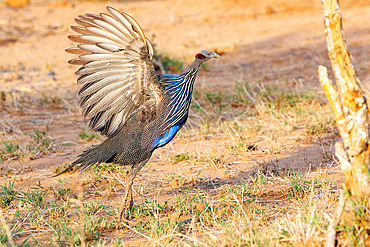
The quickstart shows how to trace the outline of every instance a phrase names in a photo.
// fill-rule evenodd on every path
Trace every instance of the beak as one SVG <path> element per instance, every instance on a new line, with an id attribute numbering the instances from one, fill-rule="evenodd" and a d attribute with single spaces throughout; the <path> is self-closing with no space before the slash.
<path id="1" fill-rule="evenodd" d="M 220 58 L 220 55 L 216 53 L 215 52 L 214 58 Z"/>

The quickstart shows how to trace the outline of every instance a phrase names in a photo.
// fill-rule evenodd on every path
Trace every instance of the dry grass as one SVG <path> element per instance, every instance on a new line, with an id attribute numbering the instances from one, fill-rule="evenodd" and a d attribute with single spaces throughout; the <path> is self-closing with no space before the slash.
<path id="1" fill-rule="evenodd" d="M 95 144 L 99 144 L 104 139 L 89 130 L 78 107 L 76 93 L 78 89 L 73 72 L 76 68 L 68 67 L 66 61 L 70 58 L 62 50 L 71 45 L 66 37 L 70 32 L 69 27 L 78 13 L 103 11 L 106 3 L 99 1 L 70 2 L 66 1 L 38 2 L 23 9 L 2 8 L 2 25 L 15 31 L 14 38 L 4 40 L 0 37 L 0 53 L 6 58 L 0 66 L 0 209 L 0 245 L 31 246 L 312 246 L 322 246 L 327 228 L 337 203 L 343 178 L 333 155 L 333 145 L 339 138 L 330 108 L 327 104 L 316 77 L 316 64 L 327 64 L 327 60 L 319 4 L 307 6 L 299 1 L 282 1 L 275 7 L 276 1 L 266 0 L 246 4 L 242 1 L 166 1 L 114 2 L 115 7 L 126 11 L 137 18 L 149 37 L 156 32 L 156 49 L 163 52 L 162 59 L 168 62 L 168 70 L 181 70 L 182 62 L 186 68 L 195 53 L 203 49 L 210 49 L 224 54 L 221 59 L 209 62 L 198 74 L 188 122 L 172 142 L 165 147 L 157 150 L 148 164 L 139 174 L 134 184 L 135 207 L 130 221 L 117 222 L 117 212 L 124 189 L 125 168 L 105 163 L 84 173 L 69 173 L 56 178 L 50 178 L 69 165 L 82 151 Z M 343 4 L 348 7 L 346 27 L 353 30 L 347 35 L 362 82 L 369 81 L 368 26 L 368 2 L 349 1 Z M 366 245 L 366 240 L 358 236 L 368 230 L 367 210 L 358 208 L 358 227 L 348 226 L 348 235 L 339 236 L 343 243 Z"/>
<path id="2" fill-rule="evenodd" d="M 139 239 L 142 243 L 167 246 L 187 245 L 204 246 L 238 246 L 242 245 L 261 246 L 300 245 L 317 246 L 321 243 L 338 195 L 338 184 L 327 177 L 326 171 L 310 175 L 321 178 L 310 179 L 299 172 L 283 177 L 259 173 L 240 183 L 219 185 L 213 181 L 202 179 L 193 182 L 196 186 L 181 185 L 181 192 L 173 198 L 160 202 L 143 197 L 141 203 L 136 205 L 132 213 L 133 221 L 120 223 L 116 221 L 117 205 L 102 203 L 100 198 L 106 198 L 101 193 L 110 186 L 112 192 L 121 187 L 108 178 L 104 172 L 87 175 L 93 178 L 89 184 L 84 184 L 78 189 L 72 189 L 61 183 L 60 186 L 44 188 L 41 184 L 34 188 L 25 189 L 15 187 L 12 181 L 1 186 L 1 199 L 2 213 L 6 221 L 0 236 L 1 243 L 7 243 L 9 239 L 4 227 L 7 226 L 10 230 L 13 242 L 42 246 L 46 244 L 71 245 L 90 244 L 99 246 L 112 245 L 125 236 L 127 231 L 136 234 L 135 239 Z"/>
<path id="3" fill-rule="evenodd" d="M 238 83 L 234 90 L 214 93 L 205 88 L 195 91 L 190 123 L 177 138 L 180 142 L 185 139 L 194 141 L 215 139 L 224 141 L 224 152 L 212 155 L 206 152 L 188 152 L 159 156 L 155 162 L 162 165 L 194 167 L 199 168 L 197 173 L 166 172 L 164 177 L 152 180 L 135 188 L 136 194 L 140 198 L 131 215 L 133 221 L 120 223 L 116 221 L 119 198 L 124 188 L 122 182 L 126 170 L 121 167 L 109 164 L 103 164 L 83 174 L 77 183 L 64 184 L 61 177 L 59 184 L 44 187 L 42 183 L 25 190 L 22 186 L 16 186 L 17 178 L 9 179 L 0 187 L 0 203 L 5 221 L 0 237 L 3 244 L 11 239 L 17 244 L 42 246 L 46 244 L 71 245 L 120 246 L 124 238 L 129 243 L 133 240 L 146 244 L 164 246 L 238 246 L 242 245 L 261 246 L 301 245 L 316 246 L 322 241 L 339 192 L 338 184 L 332 176 L 330 166 L 335 164 L 329 150 L 325 154 L 326 168 L 309 173 L 282 169 L 272 164 L 262 163 L 256 171 L 241 179 L 222 180 L 202 175 L 202 168 L 206 167 L 232 178 L 238 170 L 233 163 L 251 156 L 266 155 L 277 156 L 299 140 L 323 142 L 336 135 L 333 120 L 322 97 L 311 91 L 297 89 L 289 91 L 274 87 L 252 86 L 248 83 Z M 15 158 L 24 163 L 28 159 L 35 159 L 56 151 L 46 133 L 35 130 L 33 134 L 26 135 L 30 139 L 27 144 L 3 140 L 1 155 L 4 164 Z M 80 131 L 79 136 L 81 142 L 93 142 L 97 136 L 85 131 Z M 157 196 L 161 191 L 158 185 L 171 192 L 169 196 L 162 198 Z M 57 173 L 69 164 L 64 163 L 52 170 Z M 300 126 L 299 135 L 289 136 L 295 130 Z M 134 235 L 128 239 L 124 237 L 129 231 Z M 155 190 L 157 195 L 144 192 Z"/>

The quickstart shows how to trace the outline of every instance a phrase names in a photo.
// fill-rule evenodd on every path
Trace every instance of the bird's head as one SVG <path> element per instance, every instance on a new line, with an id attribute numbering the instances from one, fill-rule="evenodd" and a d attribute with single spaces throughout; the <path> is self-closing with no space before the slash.
<path id="1" fill-rule="evenodd" d="M 196 58 L 193 64 L 193 67 L 196 69 L 198 69 L 202 63 L 203 63 L 209 60 L 210 59 L 215 58 L 219 58 L 220 56 L 216 53 L 211 51 L 205 50 L 204 50 L 199 53 L 195 55 L 195 59 Z"/>
<path id="2" fill-rule="evenodd" d="M 204 50 L 194 56 L 198 59 L 201 60 L 202 63 L 210 59 L 215 58 L 219 58 L 220 56 L 216 53 L 211 51 L 205 50 Z"/>

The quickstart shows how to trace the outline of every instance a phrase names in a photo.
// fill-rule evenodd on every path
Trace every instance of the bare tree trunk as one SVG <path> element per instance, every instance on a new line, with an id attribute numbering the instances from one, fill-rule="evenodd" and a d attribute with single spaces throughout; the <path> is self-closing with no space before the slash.
<path id="1" fill-rule="evenodd" d="M 318 70 L 320 82 L 333 109 L 337 124 L 343 143 L 336 143 L 336 154 L 340 162 L 342 171 L 345 175 L 345 189 L 349 192 L 344 201 L 349 200 L 353 203 L 369 208 L 370 189 L 369 162 L 370 147 L 369 146 L 369 111 L 364 93 L 361 88 L 359 79 L 356 76 L 354 68 L 351 62 L 351 56 L 348 50 L 342 27 L 342 17 L 340 11 L 338 0 L 321 0 L 321 4 L 323 13 L 326 39 L 331 65 L 334 73 L 338 91 L 334 88 L 332 83 L 328 78 L 327 73 L 327 69 L 320 65 Z M 329 234 L 327 246 L 334 246 L 333 233 L 335 239 L 335 231 L 336 224 L 332 224 L 332 229 L 329 229 Z M 339 224 L 345 202 L 343 202 L 340 210 L 334 218 L 333 222 Z"/>

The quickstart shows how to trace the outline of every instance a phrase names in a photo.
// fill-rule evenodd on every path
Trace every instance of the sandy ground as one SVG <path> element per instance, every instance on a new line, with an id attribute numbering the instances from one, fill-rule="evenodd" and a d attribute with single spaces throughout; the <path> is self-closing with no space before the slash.
<path id="1" fill-rule="evenodd" d="M 86 124 L 77 105 L 77 88 L 74 72 L 77 68 L 67 64 L 67 60 L 73 58 L 63 50 L 73 45 L 66 37 L 72 33 L 69 28 L 76 16 L 86 12 L 96 13 L 105 11 L 105 6 L 110 5 L 135 17 L 148 37 L 155 43 L 157 49 L 185 59 L 187 64 L 191 64 L 194 54 L 204 49 L 214 50 L 222 55 L 221 59 L 210 61 L 206 70 L 200 72 L 195 86 L 199 88 L 211 88 L 231 90 L 237 81 L 247 81 L 252 84 L 275 85 L 286 90 L 296 88 L 311 89 L 323 94 L 316 72 L 318 64 L 329 66 L 319 1 L 304 1 L 294 0 L 272 1 L 215 0 L 106 2 L 102 1 L 33 1 L 26 7 L 16 9 L 0 5 L 0 91 L 14 93 L 14 103 L 11 110 L 0 107 L 0 140 L 21 141 L 28 138 L 20 133 L 31 133 L 33 128 L 46 131 L 55 143 L 75 143 L 71 146 L 58 146 L 57 150 L 33 160 L 25 160 L 22 168 L 17 160 L 3 161 L 2 168 L 17 170 L 31 168 L 16 175 L 21 184 L 31 186 L 39 181 L 44 184 L 57 184 L 58 180 L 50 177 L 54 166 L 71 162 L 84 150 L 93 144 L 97 144 L 102 140 L 84 141 L 77 134 L 86 129 Z M 204 154 L 226 154 L 225 147 L 231 141 L 227 138 L 189 139 L 180 137 L 193 129 L 188 124 L 179 137 L 165 147 L 157 151 L 147 166 L 141 171 L 138 185 L 151 189 L 155 180 L 165 182 L 167 172 L 196 175 L 201 168 L 202 176 L 221 183 L 234 183 L 267 166 L 283 171 L 291 169 L 306 171 L 334 165 L 333 172 L 337 170 L 336 165 L 322 157 L 325 152 L 333 153 L 333 143 L 339 138 L 334 136 L 323 142 L 290 140 L 286 137 L 276 137 L 274 142 L 267 140 L 258 144 L 261 148 L 267 150 L 276 143 L 283 147 L 279 153 L 260 152 L 242 160 L 237 157 L 229 157 L 231 170 L 225 173 L 210 165 L 202 167 L 181 162 L 175 165 L 161 162 L 168 156 L 185 152 Z M 341 2 L 345 33 L 358 75 L 365 88 L 370 87 L 370 1 L 360 1 L 346 0 Z M 43 95 L 60 98 L 62 102 L 58 107 L 38 102 Z M 159 189 L 153 192 L 147 191 L 147 196 L 168 197 L 175 191 Z M 68 183 L 76 179 L 80 174 L 63 175 L 63 182 Z M 3 173 L 0 182 L 13 177 Z M 301 134 L 298 129 L 294 132 L 297 136 Z"/>

